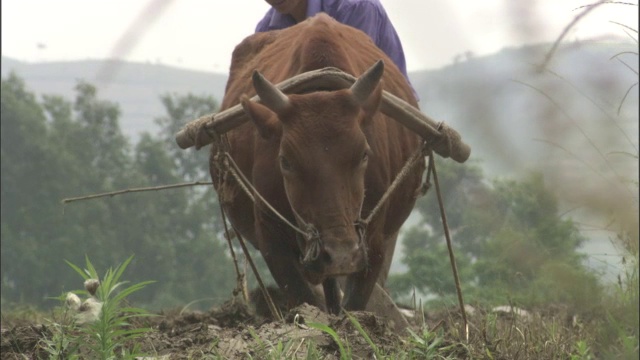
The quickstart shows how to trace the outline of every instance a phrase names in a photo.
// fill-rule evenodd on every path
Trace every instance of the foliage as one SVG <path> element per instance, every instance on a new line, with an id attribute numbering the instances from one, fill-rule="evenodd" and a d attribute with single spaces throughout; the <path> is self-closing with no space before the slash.
<path id="1" fill-rule="evenodd" d="M 152 329 L 147 328 L 130 328 L 130 321 L 137 317 L 150 316 L 144 309 L 126 306 L 125 302 L 126 298 L 155 281 L 145 281 L 123 288 L 126 283 L 120 281 L 122 275 L 133 258 L 132 255 L 122 264 L 113 269 L 109 268 L 101 279 L 88 258 L 86 260 L 87 269 L 83 270 L 71 263 L 67 262 L 74 270 L 86 280 L 93 279 L 100 279 L 96 297 L 102 304 L 99 320 L 83 331 L 92 341 L 88 342 L 90 348 L 104 359 L 114 357 L 117 350 L 122 347 L 124 342 L 133 340 L 141 336 Z"/>
<path id="2" fill-rule="evenodd" d="M 218 104 L 216 100 L 209 96 L 198 96 L 190 93 L 183 96 L 172 94 L 165 94 L 161 96 L 161 100 L 167 112 L 166 116 L 158 117 L 155 121 L 161 127 L 160 137 L 164 142 L 174 144 L 174 136 L 187 122 L 215 112 L 218 108 Z M 208 177 L 209 170 L 208 167 L 208 152 L 204 150 L 198 151 L 192 148 L 184 151 L 176 146 L 171 146 L 168 150 L 170 156 L 176 163 L 178 171 L 182 174 L 187 181 L 196 181 Z"/>
<path id="3" fill-rule="evenodd" d="M 329 335 L 337 345 L 339 349 L 340 357 L 341 360 L 346 360 L 351 358 L 352 356 L 350 348 L 347 342 L 346 346 L 342 341 L 335 330 L 328 326 L 324 324 L 316 322 L 308 322 L 307 325 L 312 328 L 319 330 Z"/>
<path id="4" fill-rule="evenodd" d="M 640 310 L 638 306 L 640 298 L 638 271 L 638 253 L 625 259 L 625 271 L 618 279 L 618 284 L 612 285 L 602 301 L 606 305 L 601 315 L 604 319 L 598 327 L 598 346 L 604 354 L 603 358 L 637 358 L 640 346 L 640 334 L 639 330 L 640 318 Z"/>
<path id="5" fill-rule="evenodd" d="M 588 297 L 598 295 L 599 289 L 596 277 L 583 266 L 583 256 L 577 251 L 584 240 L 572 220 L 559 217 L 557 198 L 547 187 L 541 174 L 533 173 L 520 180 L 497 179 L 490 183 L 486 183 L 478 166 L 448 163 L 437 163 L 440 183 L 443 189 L 448 224 L 452 234 L 456 259 L 464 294 L 470 301 L 498 305 L 513 302 L 522 306 L 534 306 L 551 302 L 567 304 L 586 311 L 590 308 Z M 418 200 L 417 209 L 425 222 L 411 229 L 405 234 L 403 262 L 409 267 L 406 273 L 390 277 L 390 286 L 397 296 L 407 298 L 413 289 L 440 299 L 454 299 L 455 288 L 435 194 Z"/>
<path id="6" fill-rule="evenodd" d="M 558 320 L 557 325 L 534 328 L 521 327 L 523 340 L 535 343 L 531 338 L 548 332 L 554 340 L 559 332 L 571 327 L 581 336 L 569 338 L 571 352 L 567 354 L 567 343 L 551 341 L 544 344 L 572 359 L 609 358 L 638 358 L 638 178 L 637 113 L 629 104 L 630 94 L 637 90 L 637 30 L 614 21 L 633 41 L 628 50 L 608 55 L 612 69 L 598 67 L 587 71 L 606 75 L 608 81 L 594 81 L 590 79 L 570 79 L 551 67 L 563 68 L 559 61 L 555 64 L 546 62 L 542 73 L 537 73 L 526 82 L 514 81 L 536 92 L 535 97 L 520 96 L 530 105 L 540 97 L 545 101 L 535 106 L 542 138 L 537 140 L 549 146 L 540 174 L 529 174 L 516 180 L 495 180 L 485 185 L 481 177 L 473 177 L 469 170 L 455 164 L 439 164 L 447 210 L 464 295 L 467 302 L 489 305 L 512 304 L 546 312 L 559 307 L 567 310 L 574 321 L 570 327 Z M 409 268 L 408 272 L 389 280 L 396 295 L 406 297 L 413 287 L 424 295 L 450 306 L 455 303 L 453 281 L 435 202 L 426 198 L 419 203 L 420 215 L 425 222 L 406 233 L 404 259 Z M 610 241 L 617 249 L 607 256 L 622 258 L 621 273 L 615 286 L 599 283 L 593 271 L 586 267 L 581 247 L 585 240 L 579 231 L 595 240 L 594 232 L 610 234 Z M 620 90 L 612 80 L 616 65 L 630 71 L 631 81 Z M 566 213 L 560 214 L 557 202 L 569 210 L 581 223 L 569 220 Z M 637 4 L 615 2 L 614 6 L 630 6 L 637 10 Z M 590 66 L 588 61 L 577 61 L 574 66 Z M 489 123 L 481 122 L 484 128 L 494 130 Z M 505 156 L 507 151 L 496 152 L 496 157 Z M 591 321 L 576 321 L 581 315 Z M 511 358 L 502 347 L 500 354 Z M 496 349 L 486 349 L 494 355 Z"/>
<path id="7" fill-rule="evenodd" d="M 152 315 L 143 309 L 127 306 L 126 299 L 133 293 L 141 290 L 154 281 L 145 281 L 125 287 L 126 282 L 120 281 L 122 275 L 133 258 L 131 255 L 125 262 L 113 269 L 109 268 L 101 279 L 91 262 L 86 257 L 86 269 L 82 269 L 67 261 L 68 265 L 74 269 L 85 281 L 98 280 L 99 285 L 97 289 L 89 290 L 89 295 L 95 296 L 99 307 L 99 315 L 89 324 L 80 324 L 74 321 L 58 323 L 52 322 L 52 338 L 43 340 L 44 348 L 51 358 L 75 358 L 84 357 L 97 358 L 105 360 L 119 358 L 133 359 L 140 355 L 134 341 L 152 330 L 148 328 L 132 326 L 131 319 Z M 82 289 L 81 293 L 88 293 Z"/>
<path id="8" fill-rule="evenodd" d="M 198 304 L 209 306 L 227 297 L 234 285 L 233 267 L 228 256 L 226 243 L 217 237 L 221 227 L 216 215 L 219 211 L 212 188 L 185 188 L 161 192 L 148 192 L 61 205 L 60 201 L 65 198 L 137 187 L 163 185 L 193 180 L 196 173 L 208 177 L 203 171 L 208 161 L 186 165 L 175 160 L 176 146 L 171 138 L 173 132 L 159 137 L 143 134 L 133 147 L 123 135 L 118 124 L 120 113 L 118 105 L 98 98 L 97 89 L 84 81 L 77 84 L 75 101 L 70 102 L 59 96 L 45 95 L 40 102 L 14 73 L 2 79 L 1 206 L 2 308 L 17 303 L 30 303 L 40 306 L 49 306 L 43 299 L 62 292 L 74 283 L 59 260 L 65 258 L 76 263 L 89 255 L 97 267 L 104 267 L 132 254 L 138 255 L 129 266 L 132 271 L 132 282 L 154 277 L 160 285 L 145 289 L 131 296 L 137 301 L 156 307 L 174 306 L 196 300 L 209 299 Z M 217 106 L 213 98 L 189 95 L 166 97 L 164 101 L 169 115 L 163 123 L 173 126 L 184 119 L 175 116 L 200 116 L 195 111 L 209 111 Z M 188 109 L 181 114 L 176 108 Z M 51 281 L 52 274 L 59 281 Z"/>
<path id="9" fill-rule="evenodd" d="M 353 316 L 346 311 L 344 311 L 351 324 L 355 327 L 359 334 L 364 338 L 371 348 L 375 354 L 375 358 L 381 358 L 382 356 L 381 350 L 379 349 L 368 334 L 363 328 L 359 321 Z"/>
<path id="10" fill-rule="evenodd" d="M 408 351 L 410 357 L 416 357 L 428 359 L 436 358 L 442 351 L 439 348 L 443 341 L 442 337 L 433 332 L 430 332 L 428 328 L 423 327 L 422 332 L 419 334 L 408 328 L 409 335 L 409 343 L 412 345 Z"/>
<path id="11" fill-rule="evenodd" d="M 193 148 L 187 149 L 181 149 L 174 145 L 175 141 L 174 136 L 184 125 L 190 121 L 215 112 L 219 106 L 217 101 L 209 96 L 200 96 L 189 93 L 185 95 L 168 93 L 161 96 L 161 101 L 165 107 L 167 113 L 163 116 L 156 118 L 155 122 L 159 125 L 161 130 L 158 136 L 161 142 L 171 144 L 167 150 L 171 160 L 176 163 L 176 168 L 185 181 L 203 181 L 209 178 L 209 152 L 203 149 L 197 151 Z M 202 214 L 220 213 L 219 204 L 211 199 L 216 199 L 216 195 L 209 192 L 201 192 L 202 188 L 193 188 L 189 190 L 189 198 L 202 198 L 198 200 L 198 212 Z M 252 258 L 258 269 L 260 275 L 265 283 L 275 284 L 272 278 L 267 266 L 259 252 L 252 246 L 248 245 L 248 249 Z M 214 230 L 218 232 L 220 238 L 224 238 L 222 221 L 221 217 L 215 217 L 207 220 Z M 232 243 L 234 251 L 239 259 L 243 259 L 242 250 L 237 241 Z M 258 287 L 254 276 L 246 276 L 250 288 Z"/>
<path id="12" fill-rule="evenodd" d="M 49 359 L 74 359 L 78 358 L 79 347 L 80 345 L 78 339 L 73 336 L 72 333 L 75 327 L 71 324 L 66 323 L 66 317 L 62 322 L 49 321 L 51 330 L 51 337 L 41 339 L 40 346 L 48 356 Z"/>

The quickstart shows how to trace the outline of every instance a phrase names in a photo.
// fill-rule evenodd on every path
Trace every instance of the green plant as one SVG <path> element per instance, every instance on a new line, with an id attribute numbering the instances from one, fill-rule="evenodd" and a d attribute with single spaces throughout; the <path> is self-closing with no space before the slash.
<path id="1" fill-rule="evenodd" d="M 345 311 L 346 316 L 347 316 L 350 321 L 367 342 L 375 353 L 375 357 L 379 359 L 383 358 L 383 354 L 381 352 L 372 340 L 371 338 L 363 328 L 356 318 L 352 316 L 349 312 Z"/>
<path id="2" fill-rule="evenodd" d="M 410 358 L 414 358 L 418 357 L 428 359 L 434 359 L 439 358 L 444 359 L 441 352 L 444 339 L 435 333 L 430 331 L 425 327 L 423 327 L 421 335 L 409 329 L 407 329 L 410 334 L 409 341 L 410 346 L 409 353 Z"/>
<path id="3" fill-rule="evenodd" d="M 49 320 L 51 328 L 51 338 L 43 338 L 40 342 L 42 348 L 48 355 L 48 359 L 73 359 L 78 357 L 79 342 L 75 341 L 75 337 L 72 335 L 73 329 L 73 325 L 69 324 L 59 323 Z"/>
<path id="4" fill-rule="evenodd" d="M 335 330 L 325 324 L 313 322 L 309 322 L 306 324 L 310 327 L 324 332 L 331 336 L 331 338 L 335 341 L 338 346 L 340 354 L 340 360 L 347 360 L 352 358 L 352 354 L 348 345 L 345 347 L 339 337 Z"/>
<path id="5" fill-rule="evenodd" d="M 316 345 L 313 341 L 309 341 L 308 345 L 307 346 L 307 351 L 305 359 L 310 360 L 320 359 L 321 358 L 321 354 L 318 349 Z"/>
<path id="6" fill-rule="evenodd" d="M 142 309 L 126 306 L 126 298 L 133 293 L 141 289 L 154 281 L 145 281 L 125 287 L 126 281 L 121 281 L 122 275 L 133 258 L 132 256 L 113 269 L 108 269 L 100 282 L 93 280 L 101 278 L 87 256 L 86 259 L 86 269 L 82 269 L 68 261 L 66 263 L 85 279 L 86 290 L 77 291 L 77 293 L 90 295 L 83 305 L 99 306 L 94 313 L 95 317 L 78 317 L 82 313 L 77 313 L 72 322 L 65 326 L 66 321 L 52 324 L 52 337 L 43 341 L 45 351 L 53 358 L 75 358 L 81 355 L 93 358 L 103 359 L 128 358 L 132 359 L 138 356 L 139 346 L 135 345 L 128 349 L 127 344 L 151 330 L 143 327 L 132 327 L 130 321 L 135 318 L 149 316 L 153 316 Z M 74 310 L 74 301 L 68 301 L 78 298 L 75 294 L 71 293 L 66 297 L 68 305 Z M 75 309 L 83 310 L 80 306 Z"/>
<path id="7" fill-rule="evenodd" d="M 578 340 L 574 346 L 574 352 L 569 359 L 574 360 L 589 360 L 593 358 L 591 354 L 591 351 L 586 341 L 582 340 Z"/>
<path id="8" fill-rule="evenodd" d="M 618 278 L 618 283 L 610 290 L 603 302 L 607 304 L 604 310 L 603 320 L 598 332 L 598 338 L 601 343 L 602 351 L 607 358 L 637 358 L 639 350 L 639 329 L 638 324 L 640 320 L 640 312 L 638 308 L 639 291 L 638 270 L 638 253 L 634 254 L 627 254 L 623 263 L 625 267 L 622 274 Z"/>
<path id="9" fill-rule="evenodd" d="M 133 188 L 165 185 L 208 178 L 208 152 L 187 152 L 173 145 L 172 136 L 186 121 L 213 112 L 217 105 L 212 97 L 174 94 L 163 97 L 165 120 L 159 122 L 158 135 L 151 131 L 140 134 L 139 139 L 128 138 L 120 126 L 121 116 L 119 105 L 103 98 L 99 88 L 81 81 L 70 96 L 35 94 L 17 74 L 3 75 L 1 96 L 2 138 L 1 194 L 2 202 L 0 229 L 2 239 L 0 292 L 3 309 L 12 304 L 30 304 L 46 310 L 53 304 L 41 294 L 59 294 L 59 284 L 74 284 L 77 277 L 60 258 L 83 266 L 89 238 L 93 252 L 101 255 L 91 260 L 99 270 L 119 263 L 131 254 L 146 254 L 135 259 L 135 271 L 126 276 L 133 284 L 150 278 L 158 281 L 157 286 L 148 286 L 135 294 L 136 301 L 145 309 L 156 310 L 183 305 L 193 300 L 212 297 L 220 304 L 234 286 L 233 268 L 225 239 L 211 236 L 220 233 L 222 222 L 217 214 L 218 205 L 205 186 L 177 188 L 160 193 L 138 192 L 105 200 L 79 201 L 60 203 L 66 198 Z M 195 303 L 190 307 L 204 310 L 211 306 L 207 303 Z M 181 271 L 160 271 L 179 264 Z M 42 182 L 39 175 L 46 174 L 47 182 Z M 56 274 L 57 281 L 51 281 L 49 274 Z"/>

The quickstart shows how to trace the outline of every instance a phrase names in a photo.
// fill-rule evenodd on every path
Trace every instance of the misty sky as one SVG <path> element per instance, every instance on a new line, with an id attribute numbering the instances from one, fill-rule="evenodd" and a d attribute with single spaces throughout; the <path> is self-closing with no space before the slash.
<path id="1" fill-rule="evenodd" d="M 268 8 L 266 2 L 259 0 L 109 0 L 2 0 L 2 55 L 29 62 L 113 58 L 178 66 L 187 68 L 225 73 L 228 68 L 232 50 L 243 38 L 254 31 L 255 25 Z M 469 51 L 477 55 L 493 53 L 507 46 L 555 40 L 566 25 L 588 5 L 595 1 L 573 0 L 470 0 L 448 1 L 420 0 L 381 0 L 394 24 L 404 45 L 409 71 L 436 68 L 450 63 L 456 56 Z M 578 23 L 568 34 L 566 41 L 581 40 L 607 35 L 626 37 L 623 26 L 611 22 L 616 22 L 638 29 L 637 5 L 605 4 L 595 10 Z"/>

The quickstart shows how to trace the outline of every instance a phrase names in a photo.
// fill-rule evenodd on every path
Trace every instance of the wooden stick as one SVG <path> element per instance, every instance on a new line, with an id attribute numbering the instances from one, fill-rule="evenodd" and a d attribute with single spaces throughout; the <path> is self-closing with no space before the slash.
<path id="1" fill-rule="evenodd" d="M 463 142 L 460 135 L 453 129 L 432 119 L 408 103 L 384 90 L 380 111 L 397 121 L 431 143 L 434 151 L 444 157 L 450 157 L 461 164 L 469 158 L 471 150 L 469 146 Z M 240 104 L 238 104 L 223 111 L 201 117 L 186 124 L 175 136 L 176 142 L 180 148 L 185 149 L 194 146 L 198 149 L 211 143 L 219 136 L 241 125 L 249 120 Z M 357 80 L 353 76 L 335 68 L 328 67 L 299 74 L 276 85 L 277 88 L 286 93 L 296 93 L 304 89 L 314 88 L 324 88 L 341 89 L 348 88 Z M 250 101 L 259 101 L 258 95 L 252 97 Z"/>
<path id="2" fill-rule="evenodd" d="M 155 191 L 178 188 L 196 186 L 207 185 L 209 186 L 214 184 L 211 182 L 196 181 L 196 182 L 187 183 L 183 183 L 168 185 L 149 187 L 135 188 L 115 191 L 111 192 L 96 194 L 79 197 L 70 198 L 66 198 L 61 201 L 64 204 L 77 201 L 94 199 L 104 197 L 111 197 L 128 193 L 138 192 Z"/>
<path id="3" fill-rule="evenodd" d="M 441 217 L 445 237 L 448 249 L 452 271 L 453 273 L 455 285 L 464 326 L 463 333 L 467 342 L 469 341 L 469 329 L 463 298 L 456 262 L 446 215 L 444 207 L 444 203 L 441 192 L 440 185 L 438 180 L 434 158 L 432 152 L 429 156 L 429 166 L 432 170 Z"/>

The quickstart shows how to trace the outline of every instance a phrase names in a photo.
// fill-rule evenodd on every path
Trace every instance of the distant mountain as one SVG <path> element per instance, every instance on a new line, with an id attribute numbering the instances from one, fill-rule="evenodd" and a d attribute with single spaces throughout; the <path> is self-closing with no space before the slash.
<path id="1" fill-rule="evenodd" d="M 489 169 L 501 173 L 516 173 L 549 156 L 550 145 L 539 140 L 561 141 L 567 147 L 567 141 L 587 142 L 586 136 L 602 136 L 601 126 L 606 122 L 611 130 L 619 127 L 638 143 L 638 86 L 633 87 L 625 99 L 625 94 L 638 80 L 637 74 L 627 67 L 638 70 L 638 45 L 625 39 L 610 40 L 601 42 L 572 43 L 558 48 L 545 70 L 539 68 L 551 46 L 547 44 L 504 49 L 493 55 L 481 57 L 469 57 L 457 63 L 435 70 L 411 73 L 412 82 L 418 91 L 422 111 L 437 120 L 444 121 L 459 131 L 472 147 L 472 156 L 483 160 Z M 620 116 L 617 115 L 618 107 L 624 98 Z M 626 65 L 612 57 L 617 55 Z M 569 132 L 558 139 L 563 130 Z M 611 136 L 623 136 L 620 132 Z"/>
<path id="2" fill-rule="evenodd" d="M 505 49 L 493 55 L 478 57 L 467 54 L 454 64 L 435 70 L 413 72 L 409 75 L 421 99 L 420 107 L 426 114 L 455 128 L 472 147 L 472 157 L 484 160 L 489 169 L 500 173 L 517 172 L 525 165 L 529 165 L 548 150 L 549 146 L 534 139 L 547 139 L 553 124 L 567 126 L 567 115 L 580 120 L 602 118 L 604 108 L 609 115 L 614 116 L 618 105 L 631 85 L 637 81 L 637 75 L 620 62 L 610 57 L 625 52 L 635 52 L 635 54 L 621 54 L 618 58 L 638 70 L 637 45 L 626 39 L 606 39 L 598 42 L 570 43 L 559 48 L 547 67 L 554 73 L 535 71 L 552 45 L 544 44 Z M 125 134 L 136 139 L 140 132 L 157 130 L 153 119 L 165 113 L 159 99 L 160 95 L 167 93 L 212 95 L 221 101 L 227 78 L 226 74 L 195 71 L 154 64 L 133 63 L 113 60 L 96 60 L 43 63 L 26 63 L 2 56 L 2 77 L 13 71 L 24 79 L 29 89 L 38 94 L 59 94 L 73 100 L 75 85 L 80 78 L 98 86 L 98 97 L 118 103 L 122 111 L 121 125 Z M 622 118 L 636 120 L 629 124 L 622 124 L 625 130 L 637 135 L 638 91 L 637 85 L 628 95 L 622 108 Z"/>
<path id="3" fill-rule="evenodd" d="M 160 101 L 160 96 L 167 93 L 209 95 L 221 100 L 228 75 L 182 69 L 163 65 L 136 63 L 113 60 L 96 60 L 61 62 L 26 63 L 2 56 L 2 77 L 7 76 L 12 70 L 25 80 L 27 87 L 38 95 L 47 94 L 61 95 L 71 100 L 75 97 L 74 88 L 78 81 L 82 80 L 97 86 L 99 98 L 118 103 L 122 111 L 121 126 L 125 134 L 135 139 L 143 131 L 154 132 L 157 128 L 152 119 L 164 114 L 164 108 Z"/>

